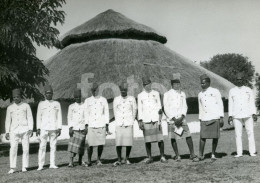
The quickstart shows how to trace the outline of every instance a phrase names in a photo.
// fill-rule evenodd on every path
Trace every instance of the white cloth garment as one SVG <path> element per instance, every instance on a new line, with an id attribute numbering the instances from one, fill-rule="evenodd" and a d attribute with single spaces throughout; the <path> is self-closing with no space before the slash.
<path id="1" fill-rule="evenodd" d="M 10 158 L 10 168 L 16 169 L 17 159 L 17 157 L 18 145 L 21 138 L 23 152 L 22 165 L 23 168 L 28 168 L 29 164 L 29 137 L 28 130 L 27 132 L 17 133 L 10 133 L 10 150 L 9 154 Z"/>
<path id="2" fill-rule="evenodd" d="M 199 119 L 202 121 L 207 121 L 215 119 L 219 119 L 220 117 L 224 117 L 224 111 L 223 102 L 221 98 L 221 95 L 219 91 L 220 90 L 210 87 L 205 90 L 206 91 L 201 91 L 198 96 L 199 110 Z"/>
<path id="3" fill-rule="evenodd" d="M 6 115 L 5 125 L 6 133 L 11 133 L 9 132 L 16 133 L 21 133 L 26 132 L 29 130 L 33 130 L 33 119 L 31 109 L 29 105 L 29 104 L 21 102 L 21 103 L 18 104 L 14 103 L 9 106 L 8 106 L 7 110 Z"/>
<path id="4" fill-rule="evenodd" d="M 163 102 L 164 106 L 164 110 L 168 119 L 169 120 L 175 117 L 176 119 L 181 117 L 182 115 L 186 116 L 188 107 L 187 106 L 186 100 L 186 96 L 184 92 L 180 91 L 177 91 L 173 89 L 172 89 L 168 91 L 164 94 Z"/>
<path id="5" fill-rule="evenodd" d="M 50 146 L 50 166 L 55 166 L 56 142 L 57 144 L 57 130 L 62 128 L 62 124 L 61 107 L 59 102 L 51 100 L 46 100 L 39 103 L 37 113 L 37 129 L 41 129 L 40 136 L 40 144 L 38 157 L 38 161 L 39 167 L 43 166 L 45 161 L 46 147 L 47 141 L 49 136 Z"/>
<path id="6" fill-rule="evenodd" d="M 10 168 L 16 168 L 17 158 L 17 154 L 18 146 L 20 139 L 22 142 L 23 154 L 22 167 L 26 169 L 29 165 L 29 136 L 28 132 L 29 130 L 33 130 L 33 119 L 31 110 L 30 106 L 26 103 L 22 102 L 18 104 L 14 103 L 10 105 L 7 109 L 5 125 L 6 129 L 6 133 L 10 133 L 10 153 L 9 151 L 10 159 Z"/>
<path id="7" fill-rule="evenodd" d="M 159 92 L 152 90 L 149 93 L 145 90 L 138 94 L 138 118 L 139 120 L 143 120 L 144 123 L 156 122 L 157 120 L 160 124 L 159 115 L 158 113 L 161 108 L 161 104 Z"/>
<path id="8" fill-rule="evenodd" d="M 109 112 L 108 103 L 106 99 L 104 97 L 100 96 L 96 97 L 92 96 L 85 100 L 85 107 L 84 114 L 86 122 L 87 123 L 89 128 L 98 128 L 105 127 L 107 123 L 108 125 L 109 123 Z"/>
<path id="9" fill-rule="evenodd" d="M 40 144 L 38 156 L 38 165 L 39 167 L 43 167 L 45 162 L 46 148 L 48 138 L 49 136 L 50 146 L 50 166 L 55 166 L 55 159 L 56 151 L 57 137 L 57 133 L 56 131 L 44 130 L 45 129 L 41 130 L 40 139 Z"/>
<path id="10" fill-rule="evenodd" d="M 235 87 L 230 90 L 229 95 L 229 116 L 232 116 L 235 128 L 237 152 L 238 155 L 242 155 L 243 148 L 242 145 L 242 138 L 243 122 L 245 125 L 246 131 L 248 136 L 249 146 L 249 150 L 250 154 L 254 154 L 256 151 L 255 145 L 254 130 L 254 124 L 252 116 L 254 114 L 256 114 L 256 110 L 255 101 L 254 97 L 253 92 L 249 87 L 243 86 L 241 87 Z"/>
<path id="11" fill-rule="evenodd" d="M 46 100 L 39 103 L 37 111 L 37 129 L 46 130 L 54 130 L 61 129 L 62 127 L 62 120 L 61 107 L 59 102 L 51 100 Z"/>
<path id="12" fill-rule="evenodd" d="M 85 128 L 84 110 L 84 103 L 80 103 L 74 102 L 76 103 L 71 104 L 68 109 L 68 117 L 67 115 L 68 124 L 69 128 L 72 127 L 74 131 L 75 130 L 84 130 Z"/>
<path id="13" fill-rule="evenodd" d="M 243 150 L 242 143 L 242 137 L 243 123 L 245 124 L 246 132 L 248 136 L 249 146 L 249 151 L 250 155 L 255 154 L 256 152 L 255 142 L 254 133 L 254 123 L 252 117 L 248 117 L 250 118 L 239 118 L 241 119 L 234 118 L 233 123 L 234 121 L 235 131 L 236 139 L 237 155 L 242 155 Z"/>
<path id="14" fill-rule="evenodd" d="M 137 111 L 137 106 L 135 98 L 131 96 L 127 96 L 126 98 L 121 97 L 123 96 L 119 96 L 114 99 L 113 104 L 114 114 L 115 118 L 116 126 L 132 126 L 134 123 Z"/>
<path id="15" fill-rule="evenodd" d="M 231 116 L 234 118 L 245 118 L 252 117 L 253 114 L 256 114 L 255 98 L 254 97 L 253 92 L 249 87 L 243 86 L 241 87 L 235 87 L 230 90 L 229 95 L 229 116 Z"/>

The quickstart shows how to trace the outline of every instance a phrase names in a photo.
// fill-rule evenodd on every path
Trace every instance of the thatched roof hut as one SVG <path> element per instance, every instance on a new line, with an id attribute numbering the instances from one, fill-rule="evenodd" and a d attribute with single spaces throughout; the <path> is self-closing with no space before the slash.
<path id="1" fill-rule="evenodd" d="M 220 89 L 223 96 L 227 97 L 229 89 L 234 86 L 230 82 L 219 76 L 203 68 L 177 53 L 164 46 L 167 40 L 164 36 L 161 35 L 151 28 L 136 22 L 113 10 L 107 10 L 79 26 L 71 30 L 61 37 L 58 46 L 61 50 L 55 55 L 46 61 L 46 67 L 50 70 L 49 81 L 54 86 L 54 98 L 72 98 L 73 94 L 73 90 L 77 87 L 77 83 L 81 83 L 82 76 L 86 73 L 94 73 L 94 79 L 99 83 L 111 82 L 116 84 L 120 83 L 122 78 L 124 79 L 134 75 L 134 81 L 138 82 L 140 87 L 133 93 L 136 96 L 141 90 L 141 80 L 143 73 L 148 73 L 152 76 L 152 80 L 169 88 L 171 83 L 169 81 L 173 73 L 180 72 L 183 88 L 188 97 L 196 97 L 201 90 L 199 78 L 201 74 L 206 73 L 212 78 L 212 86 Z M 107 99 L 115 97 L 110 90 L 106 90 L 103 94 Z"/>

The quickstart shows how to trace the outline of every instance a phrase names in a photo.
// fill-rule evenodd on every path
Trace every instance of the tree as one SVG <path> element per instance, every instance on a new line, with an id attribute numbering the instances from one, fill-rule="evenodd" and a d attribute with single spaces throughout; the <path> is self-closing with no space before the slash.
<path id="1" fill-rule="evenodd" d="M 236 84 L 236 74 L 240 72 L 241 73 L 243 73 L 244 79 L 244 85 L 251 87 L 252 87 L 253 78 L 254 78 L 255 69 L 251 62 L 251 61 L 248 60 L 248 58 L 240 54 L 230 53 L 226 53 L 228 54 L 218 54 L 212 57 L 209 61 L 201 62 L 200 65 L 209 70 L 219 75 L 233 83 Z"/>
<path id="2" fill-rule="evenodd" d="M 0 90 L 0 98 L 5 99 L 10 98 L 11 91 L 14 87 L 18 87 L 22 88 L 24 97 L 38 100 L 44 96 L 38 91 L 38 86 L 46 82 L 45 76 L 49 73 L 48 69 L 44 66 L 43 61 L 36 57 L 36 49 L 34 45 L 52 47 L 57 41 L 59 31 L 54 27 L 59 23 L 63 24 L 65 17 L 65 11 L 59 10 L 65 2 L 65 0 L 1 0 L 0 3 L 0 81 L 1 85 Z"/>

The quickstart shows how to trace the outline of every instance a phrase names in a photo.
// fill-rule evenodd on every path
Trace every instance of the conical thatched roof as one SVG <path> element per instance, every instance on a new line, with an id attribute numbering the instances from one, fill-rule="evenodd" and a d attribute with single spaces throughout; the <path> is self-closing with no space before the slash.
<path id="1" fill-rule="evenodd" d="M 223 78 L 203 68 L 184 57 L 164 46 L 161 41 L 154 39 L 145 39 L 145 35 L 152 34 L 164 38 L 158 34 L 152 29 L 146 26 L 139 24 L 112 10 L 109 10 L 100 14 L 83 24 L 73 29 L 60 38 L 62 44 L 66 47 L 61 50 L 55 55 L 46 61 L 46 67 L 50 70 L 49 81 L 53 86 L 54 90 L 54 98 L 72 98 L 74 89 L 77 87 L 77 83 L 81 83 L 81 77 L 86 73 L 94 73 L 94 81 L 98 81 L 99 84 L 107 82 L 118 84 L 127 77 L 134 76 L 134 81 L 138 83 L 140 87 L 134 92 L 135 96 L 142 90 L 141 79 L 143 74 L 148 73 L 152 76 L 152 80 L 169 88 L 172 74 L 178 72 L 181 74 L 181 80 L 184 90 L 188 97 L 196 97 L 201 90 L 199 76 L 205 73 L 209 75 L 212 81 L 212 86 L 220 89 L 223 96 L 227 97 L 229 89 L 234 85 Z M 119 37 L 112 33 L 119 31 L 123 34 L 128 32 L 128 30 L 137 30 L 137 33 L 143 33 L 144 39 L 139 39 L 135 36 L 125 38 Z M 107 31 L 110 37 L 101 38 L 97 39 L 95 35 L 103 31 Z M 110 90 L 105 90 L 104 95 L 107 98 L 113 98 L 114 96 Z M 74 37 L 88 35 L 89 40 L 79 39 L 78 43 Z"/>
<path id="2" fill-rule="evenodd" d="M 149 27 L 138 23 L 130 19 L 119 13 L 110 9 L 100 14 L 88 21 L 64 34 L 60 39 L 60 44 L 56 44 L 58 48 L 63 48 L 69 45 L 74 43 L 85 42 L 92 40 L 99 39 L 104 39 L 113 37 L 114 38 L 134 39 L 145 40 L 153 40 L 158 41 L 162 43 L 166 43 L 167 39 L 163 36 L 159 35 L 156 31 Z"/>

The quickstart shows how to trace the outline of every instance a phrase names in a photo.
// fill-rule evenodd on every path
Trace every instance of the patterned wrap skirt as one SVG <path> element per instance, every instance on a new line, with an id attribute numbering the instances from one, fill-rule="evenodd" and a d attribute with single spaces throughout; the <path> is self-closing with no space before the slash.
<path id="1" fill-rule="evenodd" d="M 171 139 L 177 139 L 175 140 L 185 139 L 186 137 L 190 137 L 191 135 L 189 128 L 187 124 L 188 123 L 184 121 L 182 125 L 180 126 L 183 128 L 183 132 L 182 135 L 179 135 L 174 132 L 175 128 L 176 128 L 175 125 L 171 124 L 168 124 L 168 137 Z"/>
<path id="2" fill-rule="evenodd" d="M 115 135 L 116 146 L 132 146 L 133 144 L 133 126 L 126 126 L 128 127 L 122 126 L 116 126 Z"/>
<path id="3" fill-rule="evenodd" d="M 105 145 L 106 133 L 106 129 L 105 127 L 102 127 L 98 128 L 88 128 L 88 135 L 87 137 L 89 146 L 94 146 Z"/>
<path id="4" fill-rule="evenodd" d="M 143 135 L 144 133 L 144 139 L 146 143 L 149 142 L 156 142 L 163 141 L 163 137 L 162 128 L 160 130 L 159 127 L 158 122 L 154 122 L 156 123 L 143 123 L 144 125 Z"/>
<path id="5" fill-rule="evenodd" d="M 209 139 L 218 138 L 220 137 L 220 120 L 218 119 L 214 119 L 216 120 L 205 121 L 201 121 L 200 126 L 201 126 L 200 137 L 201 138 Z"/>
<path id="6" fill-rule="evenodd" d="M 78 131 L 73 131 L 73 136 L 71 137 L 70 138 L 68 146 L 68 151 L 73 153 L 77 153 L 78 154 L 83 155 L 85 150 L 85 142 L 86 136 L 83 132 L 82 130 L 82 132 Z"/>

